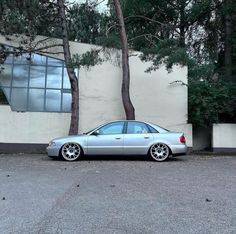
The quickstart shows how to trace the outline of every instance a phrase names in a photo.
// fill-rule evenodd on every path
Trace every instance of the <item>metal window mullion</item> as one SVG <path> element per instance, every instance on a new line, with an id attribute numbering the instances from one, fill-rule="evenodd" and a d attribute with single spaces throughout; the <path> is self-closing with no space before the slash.
<path id="1" fill-rule="evenodd" d="M 47 80 L 48 65 L 48 57 L 46 57 L 46 62 L 45 75 L 45 79 L 44 94 L 44 107 L 43 108 L 45 113 L 46 111 L 46 94 Z"/>

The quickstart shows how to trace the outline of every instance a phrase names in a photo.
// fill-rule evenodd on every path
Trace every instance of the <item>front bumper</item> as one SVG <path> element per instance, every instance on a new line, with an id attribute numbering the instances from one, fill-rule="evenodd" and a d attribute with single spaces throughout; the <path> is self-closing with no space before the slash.
<path id="1" fill-rule="evenodd" d="M 58 157 L 59 156 L 59 152 L 60 150 L 59 146 L 49 146 L 46 148 L 48 156 L 53 157 Z"/>

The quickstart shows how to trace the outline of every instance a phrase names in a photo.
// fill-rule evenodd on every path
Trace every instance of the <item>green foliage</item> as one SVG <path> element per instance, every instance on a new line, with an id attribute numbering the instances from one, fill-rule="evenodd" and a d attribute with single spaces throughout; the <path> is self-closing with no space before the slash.
<path id="1" fill-rule="evenodd" d="M 92 50 L 90 51 L 89 51 L 80 55 L 77 54 L 73 56 L 70 66 L 74 67 L 72 68 L 77 68 L 84 67 L 88 69 L 91 67 L 102 63 L 103 61 L 99 54 L 100 52 L 100 50 Z"/>
<path id="2" fill-rule="evenodd" d="M 121 42 L 118 35 L 114 33 L 108 36 L 103 36 L 99 37 L 96 39 L 96 43 L 99 45 L 102 45 L 104 48 L 115 49 L 113 48 L 120 49 L 122 48 Z"/>
<path id="3" fill-rule="evenodd" d="M 232 95 L 235 91 L 236 85 L 234 84 L 229 85 L 229 84 L 222 81 L 208 80 L 197 81 L 195 80 L 189 82 L 189 122 L 197 126 L 209 126 L 213 123 L 218 123 L 222 121 L 226 122 L 236 121 L 235 104 L 236 92 L 233 97 Z"/>
<path id="4" fill-rule="evenodd" d="M 150 61 L 152 62 L 152 66 L 147 69 L 147 72 L 158 69 L 160 65 L 165 64 L 168 71 L 171 71 L 173 65 L 179 65 L 183 66 L 188 64 L 190 61 L 189 62 L 189 57 L 186 52 L 186 49 L 178 46 L 178 42 L 176 40 L 172 39 L 161 40 L 154 48 L 145 48 L 142 50 L 143 54 L 141 55 L 141 59 L 145 61 Z"/>
<path id="5" fill-rule="evenodd" d="M 18 34 L 24 34 L 28 36 L 33 38 L 37 35 L 42 35 L 57 36 L 54 32 L 56 27 L 57 29 L 59 24 L 57 14 L 57 9 L 55 8 L 54 1 L 36 0 L 24 0 L 20 1 L 12 0 L 2 0 L 0 3 L 1 14 L 0 19 L 0 30 L 1 34 L 5 35 Z"/>
<path id="6" fill-rule="evenodd" d="M 83 3 L 85 4 L 76 4 L 70 7 L 69 10 L 68 19 L 69 39 L 73 41 L 75 40 L 79 42 L 93 44 L 97 43 L 96 42 L 96 38 L 100 36 L 101 36 L 101 30 L 104 27 L 100 24 L 103 24 L 105 20 L 106 22 L 106 16 L 102 14 L 99 13 L 94 6 L 88 3 Z"/>

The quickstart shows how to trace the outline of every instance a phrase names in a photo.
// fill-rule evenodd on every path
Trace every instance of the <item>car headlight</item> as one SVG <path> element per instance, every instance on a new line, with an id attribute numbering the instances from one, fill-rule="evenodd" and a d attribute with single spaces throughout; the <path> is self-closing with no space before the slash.
<path id="1" fill-rule="evenodd" d="M 53 141 L 50 141 L 49 144 L 49 146 L 55 146 L 57 144 Z"/>

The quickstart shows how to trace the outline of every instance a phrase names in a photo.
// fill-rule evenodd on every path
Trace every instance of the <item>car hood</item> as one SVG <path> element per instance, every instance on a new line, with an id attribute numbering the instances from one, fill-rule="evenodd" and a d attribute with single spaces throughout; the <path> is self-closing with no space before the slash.
<path id="1" fill-rule="evenodd" d="M 76 138 L 76 139 L 80 138 L 84 138 L 88 136 L 85 134 L 81 134 L 79 135 L 74 135 L 61 137 L 53 139 L 52 141 L 63 141 L 72 140 Z"/>

